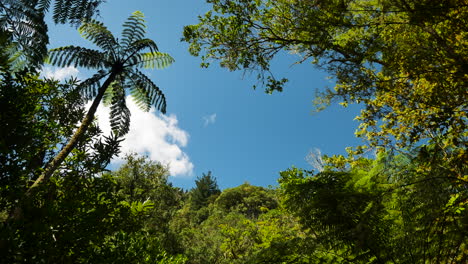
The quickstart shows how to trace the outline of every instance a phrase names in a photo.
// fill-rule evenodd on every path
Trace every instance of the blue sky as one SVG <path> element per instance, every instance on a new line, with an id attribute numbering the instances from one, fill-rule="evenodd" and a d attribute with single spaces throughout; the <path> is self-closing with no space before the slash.
<path id="1" fill-rule="evenodd" d="M 317 148 L 325 154 L 344 154 L 345 147 L 361 144 L 362 140 L 354 138 L 354 132 L 358 124 L 353 120 L 359 113 L 357 105 L 346 108 L 335 105 L 319 113 L 312 113 L 315 90 L 334 85 L 327 78 L 328 74 L 317 69 L 309 62 L 299 65 L 292 65 L 297 58 L 289 54 L 282 54 L 274 60 L 272 70 L 275 76 L 290 78 L 283 93 L 265 94 L 262 88 L 252 89 L 255 79 L 240 72 L 230 72 L 214 63 L 207 69 L 199 68 L 200 59 L 188 54 L 188 44 L 180 42 L 184 25 L 197 23 L 197 17 L 210 9 L 203 0 L 176 0 L 170 1 L 136 0 L 131 1 L 109 1 L 101 6 L 101 19 L 116 36 L 120 35 L 122 22 L 135 10 L 144 12 L 148 25 L 147 37 L 155 40 L 161 51 L 172 55 L 177 61 L 165 70 L 144 71 L 165 93 L 168 105 L 166 118 L 154 112 L 145 115 L 132 113 L 133 134 L 129 136 L 128 147 L 141 145 L 137 151 L 144 151 L 153 159 L 173 164 L 171 181 L 177 186 L 188 189 L 194 186 L 195 177 L 211 170 L 221 188 L 233 187 L 246 182 L 259 186 L 277 185 L 278 172 L 293 166 L 311 169 L 305 158 L 310 150 Z M 67 45 L 78 45 L 93 48 L 91 44 L 81 39 L 77 31 L 69 27 L 50 25 L 51 48 Z M 83 69 L 71 69 L 73 73 L 83 79 L 92 73 Z M 47 69 L 52 74 L 57 73 L 58 69 Z"/>

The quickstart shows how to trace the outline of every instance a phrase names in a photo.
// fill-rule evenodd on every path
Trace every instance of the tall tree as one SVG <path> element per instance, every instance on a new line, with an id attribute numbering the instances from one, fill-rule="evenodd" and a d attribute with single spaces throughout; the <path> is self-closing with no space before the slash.
<path id="1" fill-rule="evenodd" d="M 207 173 L 203 173 L 203 175 L 195 180 L 196 187 L 191 190 L 191 204 L 193 209 L 197 210 L 203 207 L 207 206 L 210 200 L 210 197 L 212 197 L 211 201 L 214 201 L 213 197 L 219 195 L 221 192 L 217 184 L 216 178 L 212 176 L 211 171 Z"/>
<path id="2" fill-rule="evenodd" d="M 100 22 L 92 20 L 80 26 L 79 31 L 84 38 L 91 41 L 103 51 L 99 51 L 81 47 L 69 46 L 53 49 L 49 53 L 49 62 L 54 65 L 64 67 L 73 65 L 99 70 L 94 76 L 82 82 L 79 86 L 85 97 L 94 99 L 90 108 L 75 133 L 55 158 L 47 164 L 42 175 L 35 181 L 30 190 L 35 187 L 43 181 L 47 181 L 54 172 L 77 144 L 93 120 L 98 106 L 102 100 L 109 104 L 111 109 L 110 117 L 112 130 L 117 136 L 123 136 L 128 132 L 130 123 L 130 112 L 126 105 L 126 89 L 132 95 L 138 106 L 147 111 L 153 105 L 162 112 L 166 112 L 166 103 L 164 93 L 145 75 L 137 67 L 150 68 L 164 68 L 174 61 L 170 55 L 159 52 L 155 42 L 144 37 L 145 33 L 145 22 L 143 14 L 138 11 L 133 13 L 123 25 L 122 40 L 117 40 L 107 28 Z M 102 79 L 106 80 L 100 85 Z"/>

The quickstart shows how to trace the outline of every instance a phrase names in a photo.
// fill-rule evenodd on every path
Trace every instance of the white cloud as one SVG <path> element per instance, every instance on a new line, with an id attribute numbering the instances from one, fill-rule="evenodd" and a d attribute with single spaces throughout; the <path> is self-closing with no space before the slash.
<path id="1" fill-rule="evenodd" d="M 178 127 L 178 122 L 177 117 L 173 114 L 166 116 L 157 113 L 153 106 L 149 112 L 145 112 L 139 109 L 130 97 L 127 97 L 127 105 L 131 112 L 130 130 L 121 144 L 121 152 L 120 156 L 112 161 L 112 163 L 122 163 L 124 155 L 128 153 L 135 152 L 146 155 L 151 159 L 169 165 L 169 171 L 172 176 L 192 176 L 194 166 L 189 157 L 182 149 L 187 145 L 189 136 L 187 132 Z M 106 135 L 110 134 L 109 108 L 101 104 L 98 109 L 97 113 L 98 121 L 102 130 Z"/>
<path id="2" fill-rule="evenodd" d="M 54 79 L 60 81 L 62 81 L 73 76 L 73 77 L 77 77 L 79 70 L 76 68 L 72 66 L 67 67 L 63 68 L 59 68 L 55 67 L 46 66 L 42 68 L 42 75 L 47 78 Z"/>
<path id="3" fill-rule="evenodd" d="M 120 156 L 112 161 L 113 164 L 123 163 L 123 157 L 128 153 L 135 152 L 146 155 L 151 159 L 169 165 L 169 171 L 172 176 L 192 176 L 194 166 L 189 157 L 182 149 L 187 145 L 189 136 L 187 132 L 178 127 L 178 121 L 176 115 L 170 115 L 166 116 L 156 113 L 155 108 L 151 108 L 149 112 L 145 112 L 139 109 L 130 97 L 127 97 L 127 105 L 131 112 L 131 121 L 130 130 L 121 144 L 121 152 Z M 72 77 L 77 77 L 79 70 L 72 66 L 64 68 L 46 66 L 41 69 L 41 76 L 62 81 Z M 109 117 L 110 109 L 101 104 L 97 111 L 98 122 L 105 135 L 109 135 L 111 131 Z M 215 113 L 213 121 L 217 118 Z M 91 105 L 90 101 L 87 108 Z"/>
<path id="4" fill-rule="evenodd" d="M 213 114 L 205 116 L 203 116 L 204 124 L 205 127 L 209 125 L 210 124 L 214 124 L 216 121 L 217 114 L 215 113 L 213 113 Z"/>

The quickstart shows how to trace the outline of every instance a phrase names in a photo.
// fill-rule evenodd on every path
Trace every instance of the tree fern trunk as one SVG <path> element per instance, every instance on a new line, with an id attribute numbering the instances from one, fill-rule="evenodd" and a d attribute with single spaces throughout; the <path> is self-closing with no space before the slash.
<path id="1" fill-rule="evenodd" d="M 92 122 L 95 114 L 105 92 L 109 86 L 114 80 L 118 73 L 113 71 L 100 88 L 99 87 L 98 93 L 93 102 L 87 113 L 83 119 L 79 128 L 75 132 L 67 144 L 55 157 L 52 161 L 47 164 L 43 172 L 29 188 L 27 194 L 29 195 L 33 189 L 43 182 L 47 182 L 51 176 L 58 168 L 65 159 L 76 146 L 81 138 L 85 133 Z"/>

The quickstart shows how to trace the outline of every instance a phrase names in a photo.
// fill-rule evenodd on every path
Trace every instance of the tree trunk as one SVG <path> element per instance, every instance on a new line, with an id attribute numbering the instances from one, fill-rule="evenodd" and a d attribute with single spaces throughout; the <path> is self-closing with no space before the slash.
<path id="1" fill-rule="evenodd" d="M 68 143 L 55 157 L 52 161 L 47 164 L 43 172 L 36 180 L 28 189 L 26 194 L 29 195 L 33 189 L 43 182 L 47 182 L 51 176 L 57 169 L 69 154 L 76 146 L 80 139 L 85 133 L 92 122 L 95 114 L 105 92 L 109 86 L 115 79 L 117 72 L 112 72 L 101 87 L 99 88 L 98 93 L 93 102 L 87 113 L 83 119 L 80 126 L 73 135 Z"/>
<path id="2" fill-rule="evenodd" d="M 75 132 L 67 144 L 55 157 L 52 161 L 47 164 L 43 172 L 28 189 L 25 194 L 15 207 L 10 213 L 6 221 L 8 224 L 8 222 L 20 219 L 23 217 L 23 202 L 27 200 L 32 194 L 35 188 L 41 184 L 41 183 L 49 181 L 51 176 L 58 168 L 65 159 L 69 154 L 76 146 L 81 138 L 87 130 L 89 126 L 92 122 L 95 114 L 100 103 L 103 97 L 105 92 L 109 86 L 115 79 L 115 77 L 122 71 L 112 71 L 110 75 L 99 89 L 98 93 L 93 102 L 90 108 L 83 119 L 81 125 Z"/>

